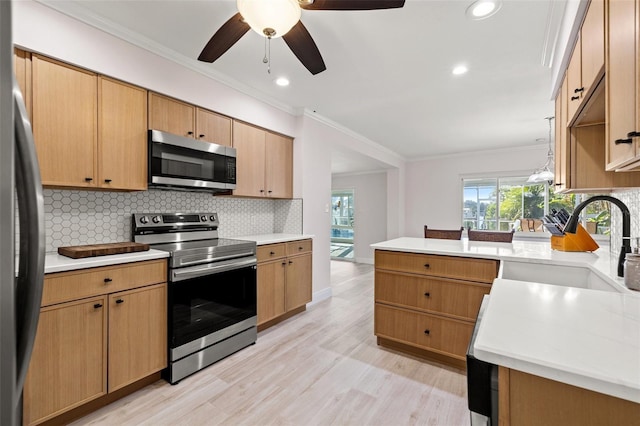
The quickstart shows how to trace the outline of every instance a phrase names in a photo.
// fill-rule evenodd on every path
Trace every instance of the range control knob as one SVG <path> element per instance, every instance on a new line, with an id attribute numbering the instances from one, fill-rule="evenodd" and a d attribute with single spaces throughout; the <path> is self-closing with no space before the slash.
<path id="1" fill-rule="evenodd" d="M 147 216 L 143 216 L 140 218 L 140 222 L 143 224 L 147 224 L 149 221 L 148 217 Z"/>
<path id="2" fill-rule="evenodd" d="M 202 215 L 201 217 L 201 221 L 204 222 L 208 221 L 207 220 L 207 216 L 206 215 Z"/>
<path id="3" fill-rule="evenodd" d="M 158 223 L 161 221 L 161 216 L 157 215 L 159 216 L 154 216 L 152 219 L 153 222 L 157 224 Z"/>
<path id="4" fill-rule="evenodd" d="M 216 216 L 212 215 L 208 218 L 212 221 L 215 221 L 215 217 Z"/>

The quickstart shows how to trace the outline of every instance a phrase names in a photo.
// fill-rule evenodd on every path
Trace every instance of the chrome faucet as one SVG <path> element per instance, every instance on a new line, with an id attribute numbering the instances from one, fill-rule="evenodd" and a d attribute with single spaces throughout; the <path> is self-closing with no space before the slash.
<path id="1" fill-rule="evenodd" d="M 565 225 L 564 232 L 575 234 L 577 231 L 578 219 L 581 211 L 589 204 L 596 201 L 608 201 L 618 206 L 622 212 L 623 224 L 622 246 L 618 261 L 618 269 L 617 273 L 619 277 L 624 277 L 624 263 L 626 256 L 626 254 L 631 252 L 630 235 L 630 212 L 627 206 L 620 200 L 610 196 L 602 195 L 598 195 L 590 198 L 581 203 L 577 206 Z"/>

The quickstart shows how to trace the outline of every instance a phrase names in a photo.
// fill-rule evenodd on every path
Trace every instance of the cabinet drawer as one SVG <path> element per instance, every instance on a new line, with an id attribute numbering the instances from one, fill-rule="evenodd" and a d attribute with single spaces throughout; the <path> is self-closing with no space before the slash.
<path id="1" fill-rule="evenodd" d="M 495 260 L 436 255 L 384 251 L 376 250 L 375 255 L 375 263 L 376 269 L 382 269 L 403 272 L 480 282 L 491 283 L 497 277 L 498 267 L 498 261 Z"/>
<path id="2" fill-rule="evenodd" d="M 473 329 L 473 324 L 456 320 L 443 318 L 427 314 L 408 311 L 403 309 L 390 307 L 375 303 L 375 335 L 417 347 L 448 355 L 459 360 L 464 360 Z"/>
<path id="3" fill-rule="evenodd" d="M 283 242 L 278 244 L 263 245 L 257 247 L 257 261 L 262 262 L 284 257 L 286 254 L 286 246 Z"/>
<path id="4" fill-rule="evenodd" d="M 380 303 L 391 304 L 403 307 L 412 308 L 458 317 L 464 320 L 475 321 L 483 296 L 491 291 L 490 285 L 484 284 L 478 284 L 432 277 L 421 277 L 376 270 L 375 275 L 375 301 Z"/>
<path id="5" fill-rule="evenodd" d="M 304 253 L 312 251 L 312 239 L 307 239 L 305 240 L 295 241 L 287 243 L 287 247 L 286 252 L 288 256 L 292 256 L 292 255 Z"/>
<path id="6" fill-rule="evenodd" d="M 99 295 L 130 289 L 147 285 L 161 283 L 167 280 L 166 259 L 147 261 L 67 272 L 49 274 L 45 276 L 42 302 L 42 306 Z"/>

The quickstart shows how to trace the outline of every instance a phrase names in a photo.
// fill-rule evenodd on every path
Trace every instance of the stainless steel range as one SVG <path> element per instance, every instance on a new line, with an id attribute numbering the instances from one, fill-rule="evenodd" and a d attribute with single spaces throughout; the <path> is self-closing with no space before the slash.
<path id="1" fill-rule="evenodd" d="M 152 248 L 169 252 L 168 280 L 169 284 L 168 301 L 169 365 L 167 379 L 172 384 L 197 371 L 255 342 L 257 337 L 256 296 L 256 242 L 218 238 L 218 213 L 143 213 L 132 215 L 132 229 L 134 242 L 149 243 Z"/>

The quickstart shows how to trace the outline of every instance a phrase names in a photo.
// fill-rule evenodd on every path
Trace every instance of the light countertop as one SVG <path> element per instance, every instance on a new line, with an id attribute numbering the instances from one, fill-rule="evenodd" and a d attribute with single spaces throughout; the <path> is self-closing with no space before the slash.
<path id="1" fill-rule="evenodd" d="M 169 257 L 169 253 L 162 251 L 151 249 L 147 251 L 112 255 L 100 256 L 77 259 L 71 258 L 54 253 L 47 253 L 45 257 L 45 274 L 51 273 L 113 265 L 126 263 L 165 258 Z"/>
<path id="2" fill-rule="evenodd" d="M 611 254 L 607 245 L 591 253 L 563 252 L 552 250 L 549 242 L 517 241 L 506 243 L 470 242 L 466 240 L 444 240 L 417 238 L 400 238 L 371 245 L 374 249 L 444 255 L 484 258 L 535 264 L 587 268 L 616 287 L 612 292 L 498 278 L 494 281 L 486 310 L 482 319 L 474 346 L 475 356 L 484 361 L 640 403 L 640 293 L 628 289 L 617 275 L 617 253 Z"/>
<path id="3" fill-rule="evenodd" d="M 169 253 L 159 250 L 151 249 L 147 251 L 112 255 L 91 257 L 79 259 L 75 259 L 60 255 L 56 253 L 47 253 L 45 259 L 45 274 L 59 272 L 105 266 L 163 258 L 169 257 Z M 314 235 L 302 234 L 294 234 L 275 233 L 269 234 L 243 236 L 230 238 L 241 240 L 254 241 L 260 245 L 293 241 L 312 238 Z"/>
<path id="4" fill-rule="evenodd" d="M 232 237 L 230 238 L 242 240 L 255 241 L 257 245 L 262 245 L 294 241 L 305 239 L 312 239 L 314 235 L 304 234 L 295 234 L 277 233 L 272 234 L 267 234 L 255 235 Z"/>

